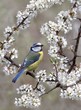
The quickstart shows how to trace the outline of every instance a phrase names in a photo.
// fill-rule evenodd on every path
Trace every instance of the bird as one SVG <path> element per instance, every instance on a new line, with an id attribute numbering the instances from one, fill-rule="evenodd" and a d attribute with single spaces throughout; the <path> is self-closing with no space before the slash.
<path id="1" fill-rule="evenodd" d="M 42 44 L 38 42 L 39 43 L 34 43 L 30 48 L 29 52 L 21 65 L 21 66 L 17 74 L 12 80 L 13 83 L 15 83 L 22 74 L 28 71 L 33 71 L 34 72 L 38 67 L 40 63 L 43 59 L 43 51 L 42 47 L 43 49 L 43 44 Z"/>

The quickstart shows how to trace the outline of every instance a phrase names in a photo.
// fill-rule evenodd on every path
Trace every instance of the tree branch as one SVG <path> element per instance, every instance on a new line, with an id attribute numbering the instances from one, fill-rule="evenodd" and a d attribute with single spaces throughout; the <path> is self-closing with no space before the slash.
<path id="1" fill-rule="evenodd" d="M 72 60 L 72 64 L 69 69 L 68 72 L 69 73 L 70 73 L 76 64 L 76 61 L 78 48 L 81 35 L 81 24 L 80 26 L 77 38 L 76 39 L 76 43 L 74 51 L 74 56 Z"/>
<path id="2" fill-rule="evenodd" d="M 80 81 L 81 83 L 81 77 L 80 79 L 76 81 L 77 82 L 68 86 L 64 85 L 63 85 L 58 82 L 55 87 L 54 87 L 40 96 L 41 97 L 48 94 L 52 91 L 59 87 L 60 88 L 64 90 L 65 90 L 69 87 L 71 87 L 79 83 Z"/>
<path id="3" fill-rule="evenodd" d="M 61 86 L 59 85 L 61 84 L 57 83 L 56 86 L 51 89 L 40 96 L 41 97 L 48 94 L 52 91 Z"/>
<path id="4" fill-rule="evenodd" d="M 5 55 L 4 58 L 10 62 L 12 62 L 10 63 L 18 68 L 21 67 L 15 63 L 15 62 Z"/>
<path id="5" fill-rule="evenodd" d="M 37 88 L 39 84 L 39 82 L 37 82 L 35 87 L 33 88 L 34 90 L 37 89 Z"/>
<path id="6" fill-rule="evenodd" d="M 14 27 L 12 32 L 10 33 L 8 37 L 12 36 L 14 33 L 14 32 L 18 30 L 18 29 L 24 22 L 28 17 L 29 16 L 25 17 L 22 21 L 23 22 L 21 22 L 16 26 Z"/>

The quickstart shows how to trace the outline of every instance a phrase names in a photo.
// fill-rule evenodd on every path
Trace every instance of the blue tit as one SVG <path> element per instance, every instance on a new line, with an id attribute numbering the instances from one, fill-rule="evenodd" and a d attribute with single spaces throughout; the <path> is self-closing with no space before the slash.
<path id="1" fill-rule="evenodd" d="M 17 74 L 13 79 L 13 80 L 11 81 L 15 83 L 20 76 L 24 73 L 28 71 L 35 71 L 36 69 L 39 65 L 43 58 L 43 53 L 42 49 L 43 45 L 40 43 L 36 43 L 32 45 L 28 54 L 24 60 L 20 68 L 18 73 Z"/>

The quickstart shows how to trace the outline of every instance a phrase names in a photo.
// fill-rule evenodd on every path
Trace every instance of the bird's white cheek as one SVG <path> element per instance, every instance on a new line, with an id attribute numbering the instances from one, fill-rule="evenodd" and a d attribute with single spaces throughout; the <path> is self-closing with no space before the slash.
<path id="1" fill-rule="evenodd" d="M 35 47 L 31 49 L 35 52 L 37 52 L 41 50 L 41 47 Z"/>

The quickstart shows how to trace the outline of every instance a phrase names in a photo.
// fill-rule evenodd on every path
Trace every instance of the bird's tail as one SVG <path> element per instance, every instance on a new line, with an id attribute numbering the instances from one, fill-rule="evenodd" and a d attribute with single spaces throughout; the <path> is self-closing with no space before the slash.
<path id="1" fill-rule="evenodd" d="M 23 74 L 25 70 L 23 69 L 21 69 L 13 79 L 12 82 L 15 83 L 19 77 Z"/>

